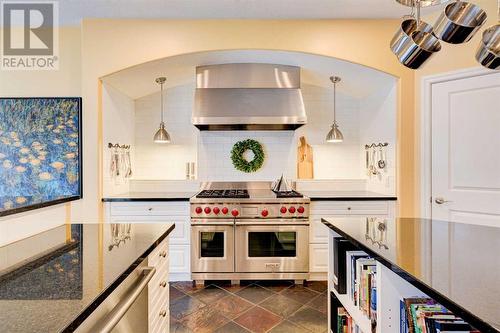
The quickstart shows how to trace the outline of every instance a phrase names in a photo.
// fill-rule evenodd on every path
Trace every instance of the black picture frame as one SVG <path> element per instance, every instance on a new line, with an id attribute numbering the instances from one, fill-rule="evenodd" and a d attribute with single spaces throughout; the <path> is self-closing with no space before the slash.
<path id="1" fill-rule="evenodd" d="M 4 210 L 0 210 L 0 217 L 8 216 L 25 212 L 74 201 L 79 200 L 83 198 L 83 131 L 82 127 L 83 123 L 82 117 L 83 101 L 81 97 L 0 97 L 0 100 L 17 99 L 21 100 L 36 99 L 57 100 L 74 99 L 78 101 L 78 177 L 78 195 L 70 196 L 63 198 L 28 205 Z"/>

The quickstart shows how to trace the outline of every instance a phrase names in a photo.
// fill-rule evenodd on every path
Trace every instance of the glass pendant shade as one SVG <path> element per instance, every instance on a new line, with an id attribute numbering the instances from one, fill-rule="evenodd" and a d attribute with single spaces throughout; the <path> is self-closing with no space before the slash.
<path id="1" fill-rule="evenodd" d="M 169 134 L 166 130 L 163 122 L 161 122 L 160 125 L 160 127 L 154 136 L 154 142 L 157 143 L 170 143 L 171 139 Z"/>
<path id="2" fill-rule="evenodd" d="M 336 143 L 343 142 L 344 138 L 343 139 L 343 135 L 339 129 L 337 124 L 335 122 L 331 127 L 331 128 L 327 135 L 326 140 L 327 142 L 332 143 Z"/>
<path id="3" fill-rule="evenodd" d="M 156 83 L 160 84 L 161 88 L 161 105 L 160 109 L 161 115 L 161 119 L 160 126 L 157 132 L 155 133 L 154 137 L 154 141 L 155 143 L 166 144 L 171 142 L 170 134 L 166 131 L 165 126 L 163 119 L 163 85 L 166 81 L 166 77 L 160 77 L 155 80 Z"/>

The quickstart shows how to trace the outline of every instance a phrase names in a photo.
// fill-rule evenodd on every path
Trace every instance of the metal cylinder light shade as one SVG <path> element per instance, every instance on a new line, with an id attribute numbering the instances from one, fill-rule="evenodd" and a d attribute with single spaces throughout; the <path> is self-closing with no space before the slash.
<path id="1" fill-rule="evenodd" d="M 487 17 L 486 12 L 476 5 L 471 3 L 459 0 L 451 3 L 446 6 L 434 25 L 434 35 L 441 40 L 453 44 L 458 44 L 468 42 L 485 22 Z"/>
<path id="2" fill-rule="evenodd" d="M 441 46 L 438 39 L 430 32 L 415 31 L 411 33 L 410 38 L 405 40 L 402 44 L 396 55 L 401 64 L 412 69 L 418 69 L 423 64 L 435 53 L 441 51 Z"/>
<path id="3" fill-rule="evenodd" d="M 390 43 L 390 47 L 392 51 L 395 55 L 399 54 L 402 48 L 411 38 L 411 34 L 416 31 L 420 31 L 432 33 L 433 29 L 431 25 L 423 21 L 418 22 L 416 18 L 410 17 L 412 18 L 407 18 L 402 21 L 398 30 L 395 34 Z"/>
<path id="4" fill-rule="evenodd" d="M 476 53 L 476 60 L 483 66 L 490 69 L 500 69 L 500 24 L 497 24 L 489 28 L 484 31 L 481 39 L 480 44 Z"/>

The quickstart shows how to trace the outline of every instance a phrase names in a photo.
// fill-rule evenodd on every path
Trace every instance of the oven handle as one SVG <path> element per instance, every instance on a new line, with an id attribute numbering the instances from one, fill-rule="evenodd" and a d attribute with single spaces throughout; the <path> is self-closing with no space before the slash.
<path id="1" fill-rule="evenodd" d="M 193 222 L 192 220 L 191 225 L 192 226 L 234 226 L 234 222 L 217 222 L 213 221 L 201 222 Z"/>
<path id="2" fill-rule="evenodd" d="M 309 219 L 305 218 L 301 218 L 299 219 L 244 219 L 236 220 L 235 224 L 238 225 L 288 225 L 286 226 L 295 225 L 309 225 Z"/>
<path id="3" fill-rule="evenodd" d="M 136 285 L 127 294 L 125 298 L 121 299 L 108 315 L 93 328 L 94 332 L 106 333 L 111 331 L 118 323 L 128 310 L 134 303 L 137 299 L 143 290 L 147 287 L 149 282 L 156 273 L 156 267 L 145 267 L 141 273 L 141 277 Z"/>

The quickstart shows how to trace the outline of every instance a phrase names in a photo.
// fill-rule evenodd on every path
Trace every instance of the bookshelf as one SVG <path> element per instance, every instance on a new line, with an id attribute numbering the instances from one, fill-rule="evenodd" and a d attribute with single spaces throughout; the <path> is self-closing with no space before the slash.
<path id="1" fill-rule="evenodd" d="M 484 287 L 479 285 L 466 285 L 471 290 L 455 289 L 455 293 L 447 293 L 447 284 L 449 274 L 444 269 L 468 277 L 469 272 L 478 279 L 484 279 L 485 274 L 496 276 L 498 271 L 482 271 L 481 275 L 477 275 L 477 255 L 473 264 L 460 263 L 460 267 L 471 267 L 470 270 L 452 271 L 453 266 L 460 257 L 455 257 L 455 262 L 443 260 L 438 262 L 448 262 L 448 267 L 438 266 L 432 271 L 432 280 L 429 280 L 429 265 L 424 266 L 426 257 L 418 257 L 418 269 L 424 269 L 422 274 L 412 269 L 407 270 L 402 268 L 407 266 L 395 264 L 405 252 L 397 239 L 389 239 L 381 246 L 372 242 L 365 234 L 366 220 L 351 218 L 342 220 L 335 219 L 335 225 L 323 219 L 323 223 L 329 228 L 328 288 L 330 292 L 329 311 L 329 332 L 337 333 L 334 317 L 337 308 L 342 307 L 364 333 L 395 333 L 406 331 L 402 326 L 402 318 L 408 318 L 406 311 L 408 305 L 401 302 L 413 298 L 426 298 L 419 303 L 412 303 L 420 306 L 421 311 L 427 311 L 434 319 L 424 322 L 430 325 L 435 321 L 437 325 L 447 325 L 449 330 L 452 325 L 462 325 L 461 329 L 452 331 L 468 332 L 476 328 L 475 332 L 488 333 L 500 333 L 500 328 L 495 321 L 485 321 L 470 311 L 474 311 L 487 317 L 490 312 L 487 303 L 493 310 L 499 308 L 494 304 L 500 304 L 495 296 L 497 289 L 487 296 L 480 292 L 480 298 L 474 300 L 472 292 Z M 436 232 L 443 222 L 439 221 L 432 225 L 427 221 L 417 219 L 388 221 L 386 227 L 395 229 L 405 223 L 413 227 L 415 223 L 422 230 L 427 226 L 434 226 L 429 230 L 434 230 L 433 241 L 446 244 L 449 233 L 444 233 L 445 240 L 437 238 L 443 234 Z M 376 297 L 372 298 L 371 293 L 367 299 L 365 290 L 370 291 L 374 284 L 365 284 L 366 278 L 354 279 L 349 273 L 350 257 L 359 264 L 354 274 L 369 272 L 376 272 L 373 280 L 376 284 Z M 373 332 L 371 321 L 366 313 L 366 300 L 370 304 L 371 300 L 376 300 L 377 325 Z M 346 277 L 356 281 L 355 290 L 365 311 L 360 309 L 352 300 L 350 294 L 354 294 L 350 287 Z M 354 252 L 364 251 L 376 263 L 364 264 L 373 268 L 358 268 L 364 266 L 360 262 L 363 254 L 356 260 Z M 343 276 L 339 270 L 340 261 L 334 257 L 336 248 L 348 258 L 342 263 L 346 271 Z M 356 251 L 339 245 L 339 237 L 355 246 Z M 462 299 L 457 297 L 458 291 L 467 295 L 468 302 L 454 302 L 453 298 Z M 346 281 L 346 294 L 340 294 L 334 286 L 334 282 L 339 285 L 339 290 L 344 289 L 340 281 Z M 483 238 L 490 234 L 497 235 L 492 229 L 478 231 Z M 449 230 L 463 228 L 469 231 L 470 227 L 465 225 L 450 225 Z M 480 301 L 485 305 L 480 307 L 475 306 Z M 439 303 L 445 311 L 439 312 Z M 460 246 L 466 246 L 468 242 L 461 242 Z M 448 315 L 448 325 L 443 317 Z M 462 237 L 470 233 L 459 233 Z M 409 258 L 415 259 L 411 251 Z M 360 285 L 364 293 L 358 292 Z M 435 256 L 442 255 L 439 251 Z M 428 281 L 435 281 L 432 285 Z"/>

